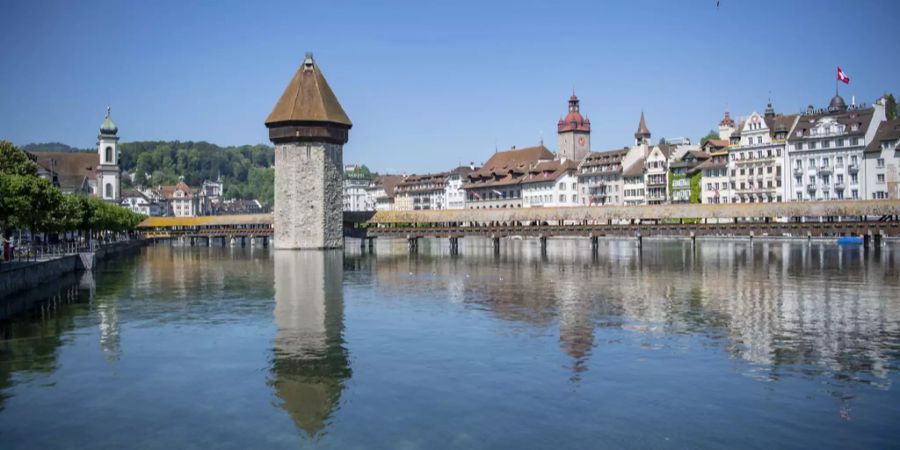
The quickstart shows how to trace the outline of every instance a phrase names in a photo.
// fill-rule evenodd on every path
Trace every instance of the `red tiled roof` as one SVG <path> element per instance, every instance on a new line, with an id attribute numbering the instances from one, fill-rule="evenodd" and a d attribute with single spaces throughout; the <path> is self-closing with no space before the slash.
<path id="1" fill-rule="evenodd" d="M 472 173 L 468 174 L 468 180 L 465 184 L 466 189 L 473 188 L 509 185 L 519 183 L 530 167 L 539 161 L 553 159 L 555 155 L 542 145 L 538 146 L 520 149 L 513 149 L 496 153 L 479 169 Z"/>

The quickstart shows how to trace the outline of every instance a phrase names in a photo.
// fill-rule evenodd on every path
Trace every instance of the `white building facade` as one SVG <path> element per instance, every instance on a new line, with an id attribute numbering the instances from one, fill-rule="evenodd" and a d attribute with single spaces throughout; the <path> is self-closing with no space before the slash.
<path id="1" fill-rule="evenodd" d="M 523 207 L 551 207 L 574 206 L 579 205 L 578 194 L 578 185 L 577 162 L 566 159 L 561 160 L 539 161 L 530 169 L 521 183 Z"/>
<path id="2" fill-rule="evenodd" d="M 885 120 L 884 106 L 880 104 L 870 107 L 846 105 L 840 96 L 836 95 L 831 101 L 827 109 L 815 111 L 811 107 L 799 119 L 790 136 L 787 157 L 792 172 L 785 192 L 792 201 L 819 201 L 853 199 L 869 199 L 868 179 L 872 174 L 864 163 L 864 150 L 873 140 L 880 123 Z"/>
<path id="3" fill-rule="evenodd" d="M 865 191 L 870 199 L 900 199 L 900 149 L 898 145 L 900 141 L 900 119 L 894 119 L 889 121 L 881 122 L 873 140 L 867 146 L 864 153 L 864 169 L 867 174 Z"/>
<path id="4" fill-rule="evenodd" d="M 784 200 L 784 162 L 786 151 L 787 137 L 797 120 L 798 115 L 782 115 L 776 114 L 770 102 L 763 116 L 755 111 L 730 135 L 729 159 L 730 187 L 733 203 L 779 202 Z"/>

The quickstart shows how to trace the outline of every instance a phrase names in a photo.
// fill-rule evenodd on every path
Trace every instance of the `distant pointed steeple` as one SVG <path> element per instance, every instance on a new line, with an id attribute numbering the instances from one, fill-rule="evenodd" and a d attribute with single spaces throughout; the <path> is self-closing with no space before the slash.
<path id="1" fill-rule="evenodd" d="M 637 144 L 640 144 L 644 142 L 649 142 L 651 137 L 651 133 L 647 127 L 643 110 L 642 109 L 638 128 L 634 135 Z"/>
<path id="2" fill-rule="evenodd" d="M 770 99 L 768 103 L 764 113 L 765 118 L 766 117 L 772 117 L 776 116 L 775 111 Z"/>

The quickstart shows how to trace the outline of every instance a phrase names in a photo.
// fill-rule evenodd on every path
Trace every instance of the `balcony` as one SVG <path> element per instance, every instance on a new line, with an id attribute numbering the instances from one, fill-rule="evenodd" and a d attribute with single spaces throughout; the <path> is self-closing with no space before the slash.
<path id="1" fill-rule="evenodd" d="M 809 183 L 811 184 L 807 184 L 806 189 L 807 187 L 807 191 L 814 192 L 816 191 L 817 187 L 815 183 Z"/>
<path id="2" fill-rule="evenodd" d="M 799 166 L 794 168 L 793 172 L 795 176 L 802 176 L 804 173 L 804 171 L 801 166 L 800 168 Z"/>
<path id="3" fill-rule="evenodd" d="M 834 187 L 836 191 L 843 191 L 845 188 L 845 184 L 842 182 L 837 182 L 839 183 L 835 183 Z"/>
<path id="4" fill-rule="evenodd" d="M 830 166 L 820 166 L 818 169 L 818 173 L 827 175 L 832 173 L 834 169 Z"/>
<path id="5" fill-rule="evenodd" d="M 847 168 L 848 172 L 852 174 L 857 174 L 859 170 L 858 164 L 854 163 L 852 163 L 847 166 Z"/>

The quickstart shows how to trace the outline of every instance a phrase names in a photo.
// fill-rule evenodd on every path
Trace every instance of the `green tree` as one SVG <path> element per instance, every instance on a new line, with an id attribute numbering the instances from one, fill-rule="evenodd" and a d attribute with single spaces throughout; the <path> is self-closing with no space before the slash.
<path id="1" fill-rule="evenodd" d="M 900 115 L 900 110 L 894 97 L 892 93 L 885 95 L 886 104 L 885 107 L 886 115 L 888 120 L 892 120 Z"/>
<path id="2" fill-rule="evenodd" d="M 701 147 L 705 145 L 709 140 L 717 140 L 719 139 L 719 135 L 717 131 L 715 130 L 710 130 L 707 134 L 700 139 L 700 145 Z"/>
<path id="3" fill-rule="evenodd" d="M 0 140 L 0 174 L 8 174 L 32 176 L 36 175 L 37 171 L 37 165 L 28 158 L 27 154 L 16 147 L 10 142 L 5 140 Z"/>
<path id="4" fill-rule="evenodd" d="M 45 231 L 52 227 L 51 212 L 57 208 L 61 201 L 61 193 L 48 181 L 34 176 L 12 175 L 4 174 L 0 179 L 0 215 L 3 221 L 4 232 L 7 236 L 10 229 L 20 228 L 32 231 Z"/>

